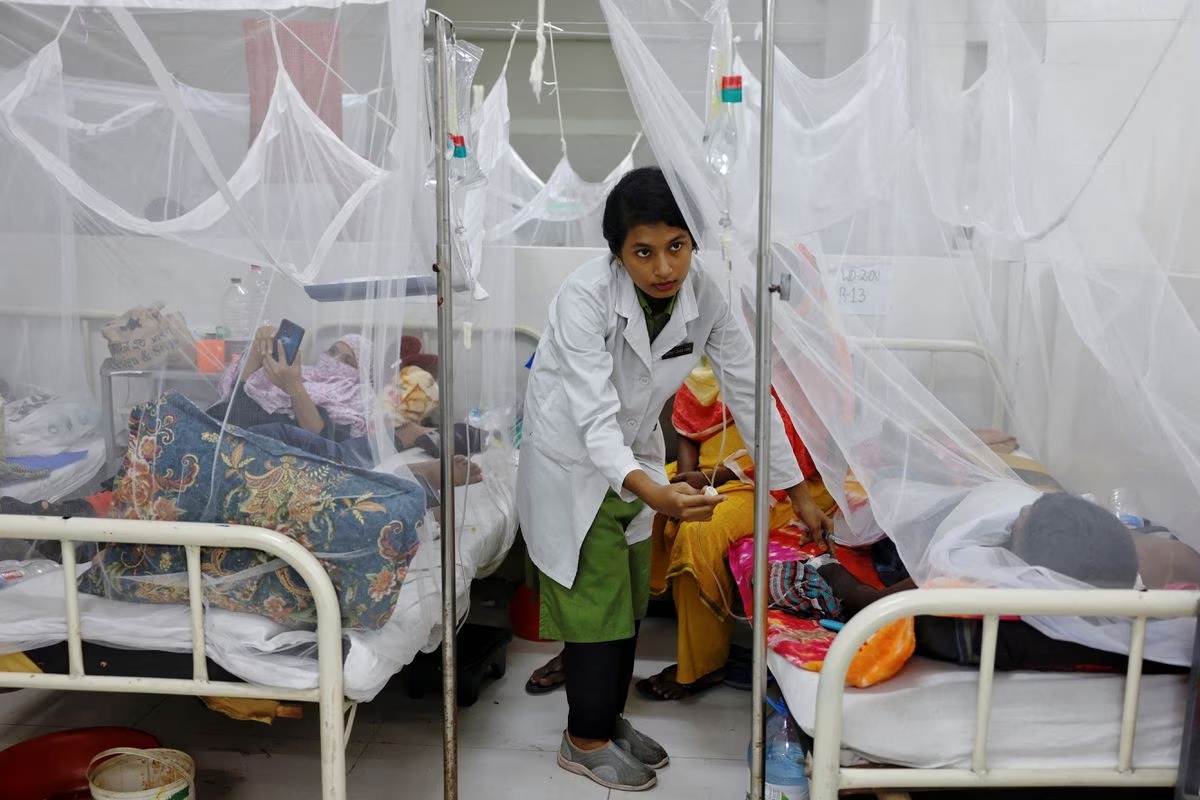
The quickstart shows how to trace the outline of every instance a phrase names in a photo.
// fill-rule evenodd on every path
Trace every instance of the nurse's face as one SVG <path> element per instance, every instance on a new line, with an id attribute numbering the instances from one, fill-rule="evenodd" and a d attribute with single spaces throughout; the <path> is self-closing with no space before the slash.
<path id="1" fill-rule="evenodd" d="M 693 242 L 687 230 L 658 223 L 653 225 L 642 225 L 631 228 L 627 234 L 620 258 L 634 283 L 643 293 L 652 298 L 664 299 L 676 296 L 690 270 L 693 247 Z"/>

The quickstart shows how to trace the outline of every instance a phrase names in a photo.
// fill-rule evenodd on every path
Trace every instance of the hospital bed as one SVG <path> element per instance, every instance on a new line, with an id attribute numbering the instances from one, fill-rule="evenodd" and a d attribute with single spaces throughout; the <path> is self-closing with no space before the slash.
<path id="1" fill-rule="evenodd" d="M 812 800 L 832 800 L 841 791 L 967 788 L 1092 786 L 1135 788 L 1174 786 L 1177 778 L 1187 686 L 1185 675 L 1141 675 L 1147 618 L 1197 617 L 1200 592 L 1056 591 L 982 589 L 941 589 L 898 593 L 875 603 L 855 616 L 838 634 L 818 673 L 802 671 L 773 652 L 767 662 L 800 726 L 813 733 L 814 745 L 810 760 Z M 1130 665 L 1126 675 L 1014 672 L 995 675 L 994 661 L 999 618 L 1008 615 L 1133 617 Z M 984 616 L 984 641 L 979 670 L 914 657 L 895 678 L 867 690 L 845 689 L 846 673 L 857 650 L 875 631 L 895 620 L 918 615 L 980 615 Z"/>
<path id="2" fill-rule="evenodd" d="M 369 700 L 421 650 L 432 650 L 440 640 L 441 550 L 428 536 L 416 553 L 389 621 L 378 631 L 343 632 L 336 593 L 319 560 L 297 543 L 277 533 L 255 528 L 211 524 L 0 516 L 0 541 L 30 539 L 61 543 L 64 570 L 32 578 L 6 589 L 0 610 L 0 652 L 21 651 L 23 642 L 65 641 L 69 666 L 66 675 L 0 672 L 0 687 L 169 694 L 319 703 L 324 798 L 344 798 L 345 768 L 343 750 L 358 702 Z M 200 548 L 247 548 L 275 555 L 297 570 L 311 591 L 318 621 L 314 632 L 288 631 L 262 617 L 210 607 L 201 600 Z M 168 544 L 186 546 L 190 606 L 129 603 L 79 593 L 74 577 L 87 567 L 76 563 L 76 546 L 90 544 Z M 485 482 L 456 488 L 457 528 L 457 608 L 467 610 L 471 582 L 497 568 L 511 546 L 516 526 L 510 481 Z M 192 653 L 193 671 L 190 679 L 85 674 L 84 640 L 133 651 Z M 537 334 L 518 330 L 517 361 L 523 366 Z M 310 347 L 337 336 L 337 326 L 315 326 Z M 241 680 L 210 680 L 209 661 Z M 426 516 L 426 528 L 436 529 L 436 515 Z M 87 341 L 94 341 L 95 327 L 81 332 Z M 515 469 L 510 459 L 495 469 Z M 428 332 L 416 325 L 411 331 L 423 336 Z"/>
<path id="3" fill-rule="evenodd" d="M 46 500 L 55 501 L 68 497 L 89 484 L 105 464 L 104 424 L 102 415 L 96 431 L 65 439 L 62 432 L 37 431 L 30 428 L 30 423 L 50 428 L 72 415 L 83 406 L 73 398 L 59 398 L 38 390 L 37 409 L 20 425 L 27 438 L 37 440 L 32 448 L 18 449 L 13 446 L 14 431 L 10 425 L 7 456 L 31 457 L 51 463 L 41 471 L 50 473 L 27 481 L 7 483 L 0 487 L 0 493 L 27 502 Z M 116 317 L 113 313 L 91 310 L 65 316 L 61 310 L 17 308 L 0 308 L 0 334 L 11 350 L 28 358 L 33 349 L 29 344 L 50 329 L 58 333 L 69 328 L 78 341 L 82 377 L 92 391 L 96 389 L 99 331 Z M 6 398 L 9 418 L 22 404 L 36 398 L 11 395 Z M 57 456 L 65 452 L 74 452 L 75 458 L 64 463 Z M 36 375 L 39 367 L 35 364 L 26 364 L 31 374 Z M 90 409 L 88 414 L 95 423 L 95 409 Z"/>
<path id="4" fill-rule="evenodd" d="M 838 634 L 818 673 L 800 669 L 775 652 L 768 654 L 768 665 L 798 723 L 815 741 L 809 760 L 812 800 L 833 800 L 841 791 L 902 797 L 910 789 L 1091 786 L 1135 788 L 1175 786 L 1178 774 L 1189 683 L 1185 675 L 1142 675 L 1147 619 L 1199 616 L 1200 591 L 1050 591 L 983 589 L 940 589 L 903 592 L 878 601 L 856 615 Z M 994 668 L 998 626 L 1001 616 L 1123 616 L 1133 619 L 1127 674 L 1008 672 L 997 675 Z M 920 615 L 983 616 L 983 647 L 978 670 L 916 657 L 894 678 L 867 689 L 846 689 L 846 674 L 859 647 L 877 631 L 896 620 Z M 931 391 L 938 390 L 939 362 L 949 357 L 971 356 L 996 380 L 984 390 L 991 424 L 1001 429 L 1004 419 L 1002 386 L 994 359 L 975 343 L 879 339 L 868 344 L 929 360 L 924 382 Z"/>
<path id="5" fill-rule="evenodd" d="M 341 611 L 332 582 L 317 558 L 299 543 L 282 534 L 258 528 L 197 523 L 20 516 L 4 516 L 0 518 L 0 539 L 24 539 L 58 541 L 62 547 L 63 571 L 40 576 L 26 583 L 59 581 L 65 600 L 65 631 L 70 663 L 68 675 L 0 672 L 0 687 L 125 693 L 212 696 L 317 703 L 319 707 L 322 786 L 324 799 L 345 798 L 345 749 L 356 706 L 344 700 Z M 192 679 L 137 678 L 85 674 L 83 657 L 84 617 L 76 581 L 77 568 L 75 552 L 76 544 L 160 544 L 165 542 L 186 547 L 190 604 L 185 613 L 193 657 Z M 209 679 L 206 656 L 211 619 L 203 598 L 201 583 L 201 548 L 214 546 L 260 550 L 283 560 L 304 579 L 316 611 L 317 666 L 315 686 L 302 689 Z M 148 627 L 147 632 L 159 636 L 163 630 Z M 25 584 L 3 590 L 14 592 Z"/>

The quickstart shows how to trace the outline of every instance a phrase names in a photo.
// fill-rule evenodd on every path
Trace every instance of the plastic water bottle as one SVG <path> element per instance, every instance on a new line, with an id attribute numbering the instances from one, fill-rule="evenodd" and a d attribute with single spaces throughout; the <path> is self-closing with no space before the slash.
<path id="1" fill-rule="evenodd" d="M 0 561 L 0 589 L 25 580 L 60 569 L 60 565 L 45 559 L 24 561 L 16 561 L 10 560 Z"/>
<path id="2" fill-rule="evenodd" d="M 234 356 L 243 353 L 253 337 L 258 308 L 252 291 L 244 285 L 241 278 L 230 278 L 230 285 L 225 293 L 222 309 L 222 326 L 224 330 L 226 360 L 231 361 Z"/>
<path id="3" fill-rule="evenodd" d="M 1110 510 L 1129 528 L 1140 528 L 1144 526 L 1145 522 L 1137 506 L 1135 494 L 1131 489 L 1122 487 L 1114 490 L 1111 495 Z"/>
<path id="4" fill-rule="evenodd" d="M 266 274 L 261 265 L 254 264 L 250 266 L 251 274 L 250 289 L 255 296 L 260 300 L 266 297 L 269 283 Z"/>
<path id="5" fill-rule="evenodd" d="M 765 728 L 765 800 L 809 800 L 809 785 L 805 770 L 805 753 L 801 742 L 799 726 L 791 717 L 784 701 L 767 698 L 774 712 L 768 717 Z M 748 764 L 752 758 L 752 747 L 748 747 Z"/>

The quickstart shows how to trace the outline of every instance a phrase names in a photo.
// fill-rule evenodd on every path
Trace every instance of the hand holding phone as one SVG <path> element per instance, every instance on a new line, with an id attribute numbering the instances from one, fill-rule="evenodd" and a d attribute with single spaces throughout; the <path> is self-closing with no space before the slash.
<path id="1" fill-rule="evenodd" d="M 273 349 L 277 352 L 279 344 L 282 344 L 284 356 L 289 366 L 295 362 L 305 331 L 302 327 L 287 319 L 283 319 L 275 335 Z"/>

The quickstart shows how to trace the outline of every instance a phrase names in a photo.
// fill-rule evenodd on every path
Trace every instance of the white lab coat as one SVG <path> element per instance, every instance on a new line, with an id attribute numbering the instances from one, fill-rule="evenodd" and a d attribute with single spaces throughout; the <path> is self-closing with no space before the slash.
<path id="1" fill-rule="evenodd" d="M 539 343 L 527 385 L 517 486 L 517 509 L 529 556 L 542 573 L 567 588 L 574 584 L 581 545 L 610 487 L 628 502 L 637 498 L 623 488 L 624 477 L 638 468 L 665 484 L 665 443 L 658 424 L 661 411 L 705 352 L 721 380 L 722 398 L 742 431 L 755 430 L 754 354 L 752 342 L 735 321 L 720 288 L 696 258 L 680 291 L 668 324 L 652 345 L 635 287 L 626 270 L 607 254 L 584 264 L 567 278 L 549 307 L 549 323 Z M 804 479 L 785 434 L 782 420 L 772 404 L 771 490 L 790 488 Z M 650 538 L 653 511 L 647 507 L 626 529 L 631 544 Z M 664 360 L 664 355 L 690 342 L 692 353 Z"/>

